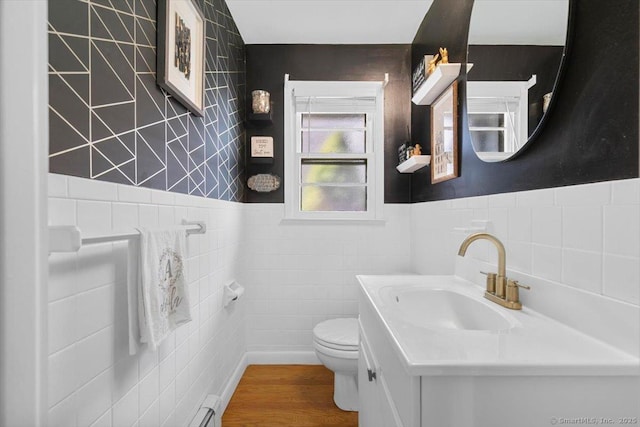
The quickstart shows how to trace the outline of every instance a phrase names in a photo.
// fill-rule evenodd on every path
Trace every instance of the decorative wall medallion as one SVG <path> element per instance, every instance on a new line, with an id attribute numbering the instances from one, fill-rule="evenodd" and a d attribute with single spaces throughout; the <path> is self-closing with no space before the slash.
<path id="1" fill-rule="evenodd" d="M 259 174 L 250 177 L 247 183 L 248 187 L 253 190 L 259 192 L 269 192 L 277 190 L 280 186 L 281 181 L 279 177 L 275 175 L 269 174 Z"/>

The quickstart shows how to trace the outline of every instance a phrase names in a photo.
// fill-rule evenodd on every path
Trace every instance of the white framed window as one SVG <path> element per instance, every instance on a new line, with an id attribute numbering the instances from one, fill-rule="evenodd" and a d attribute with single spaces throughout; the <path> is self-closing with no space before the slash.
<path id="1" fill-rule="evenodd" d="M 292 81 L 285 79 L 285 197 L 286 219 L 333 220 L 371 220 L 382 219 L 383 193 L 384 82 Z"/>
<path id="2" fill-rule="evenodd" d="M 475 150 L 479 157 L 483 159 L 499 159 L 509 157 L 509 155 L 516 152 L 528 141 L 528 91 L 536 82 L 535 74 L 529 81 L 467 81 L 467 99 L 469 126 Z"/>

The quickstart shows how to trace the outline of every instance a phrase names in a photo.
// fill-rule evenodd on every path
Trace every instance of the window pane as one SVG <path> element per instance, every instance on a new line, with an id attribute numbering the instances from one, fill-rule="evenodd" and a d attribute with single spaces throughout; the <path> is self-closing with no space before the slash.
<path id="1" fill-rule="evenodd" d="M 365 153 L 365 130 L 353 131 L 308 131 L 302 130 L 302 152 L 311 153 Z"/>
<path id="2" fill-rule="evenodd" d="M 477 113 L 502 113 L 517 112 L 519 108 L 519 98 L 515 99 L 511 98 L 494 98 L 469 98 L 469 112 L 474 114 Z"/>
<path id="3" fill-rule="evenodd" d="M 366 183 L 366 160 L 343 161 L 337 160 L 313 160 L 303 159 L 301 166 L 301 183 Z"/>
<path id="4" fill-rule="evenodd" d="M 354 187 L 349 186 L 341 187 L 306 185 L 301 187 L 301 211 L 366 211 L 366 187 L 362 186 Z"/>
<path id="5" fill-rule="evenodd" d="M 504 114 L 498 114 L 500 113 L 492 114 L 471 114 L 468 116 L 469 120 L 469 127 L 504 127 Z"/>
<path id="6" fill-rule="evenodd" d="M 500 152 L 504 151 L 504 131 L 498 130 L 494 131 L 471 131 L 473 143 L 475 150 L 481 152 Z"/>
<path id="7" fill-rule="evenodd" d="M 323 129 L 341 129 L 364 128 L 366 123 L 366 114 L 302 114 L 302 128 Z"/>

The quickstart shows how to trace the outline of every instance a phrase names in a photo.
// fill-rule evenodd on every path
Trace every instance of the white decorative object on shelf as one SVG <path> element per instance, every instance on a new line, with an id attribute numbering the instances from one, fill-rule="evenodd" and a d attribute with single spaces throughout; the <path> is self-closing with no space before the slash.
<path id="1" fill-rule="evenodd" d="M 412 97 L 412 102 L 417 105 L 431 105 L 441 93 L 450 86 L 452 82 L 456 80 L 460 73 L 461 65 L 460 63 L 450 63 L 448 64 L 442 64 L 438 65 L 433 73 L 425 80 Z M 467 64 L 467 71 L 471 70 L 472 64 Z"/>
<path id="2" fill-rule="evenodd" d="M 398 165 L 396 168 L 400 173 L 411 173 L 429 164 L 431 155 L 414 155 L 407 160 Z"/>

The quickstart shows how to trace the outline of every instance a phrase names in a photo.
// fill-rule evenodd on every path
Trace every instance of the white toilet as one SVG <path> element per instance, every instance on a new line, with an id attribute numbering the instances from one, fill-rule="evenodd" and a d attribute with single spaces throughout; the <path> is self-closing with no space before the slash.
<path id="1" fill-rule="evenodd" d="M 354 318 L 340 318 L 325 321 L 317 324 L 313 330 L 315 351 L 319 359 L 326 367 L 334 372 L 334 402 L 341 409 L 347 411 L 358 411 L 358 391 L 357 380 L 359 335 L 358 328 L 358 320 Z"/>

